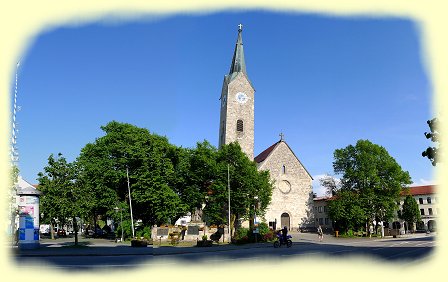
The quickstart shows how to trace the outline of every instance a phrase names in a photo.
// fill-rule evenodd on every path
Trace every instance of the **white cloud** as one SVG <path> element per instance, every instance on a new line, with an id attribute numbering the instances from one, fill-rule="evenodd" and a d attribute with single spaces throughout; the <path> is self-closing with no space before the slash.
<path id="1" fill-rule="evenodd" d="M 435 183 L 435 181 L 433 180 L 428 180 L 421 178 L 419 180 L 414 182 L 414 183 L 411 184 L 411 186 L 417 186 L 430 185 L 434 185 Z"/>

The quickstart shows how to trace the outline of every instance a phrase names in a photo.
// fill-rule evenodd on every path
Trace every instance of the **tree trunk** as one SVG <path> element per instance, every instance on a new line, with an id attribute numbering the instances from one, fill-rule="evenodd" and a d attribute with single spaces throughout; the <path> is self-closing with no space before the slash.
<path id="1" fill-rule="evenodd" d="M 55 239 L 54 232 L 54 224 L 52 220 L 50 223 L 50 227 L 51 239 L 53 240 Z"/>
<path id="2" fill-rule="evenodd" d="M 97 226 L 96 219 L 97 219 L 96 216 L 96 212 L 94 212 L 93 216 L 94 222 L 93 226 L 93 230 L 94 234 L 93 232 L 93 237 L 96 238 L 96 230 L 97 232 L 96 227 Z"/>
<path id="3" fill-rule="evenodd" d="M 79 245 L 78 244 L 78 226 L 77 222 L 76 217 L 73 217 L 73 226 L 75 234 L 75 246 Z"/>
<path id="4" fill-rule="evenodd" d="M 236 216 L 235 214 L 231 214 L 230 229 L 231 233 L 230 236 L 231 239 L 233 237 L 235 224 Z"/>

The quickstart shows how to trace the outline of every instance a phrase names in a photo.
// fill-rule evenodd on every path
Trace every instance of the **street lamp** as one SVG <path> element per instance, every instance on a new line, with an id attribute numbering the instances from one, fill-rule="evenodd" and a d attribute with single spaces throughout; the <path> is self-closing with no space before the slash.
<path id="1" fill-rule="evenodd" d="M 255 243 L 257 243 L 258 232 L 258 226 L 256 226 L 257 222 L 256 214 L 256 210 L 258 203 L 258 196 L 254 196 L 255 203 L 254 204 L 254 228 L 257 232 L 254 232 L 255 236 Z"/>
<path id="2" fill-rule="evenodd" d="M 122 208 L 118 208 L 118 206 L 117 206 L 114 208 L 115 212 L 119 212 L 117 211 L 120 210 L 121 217 L 120 221 L 121 233 L 121 242 L 123 242 L 123 233 L 122 218 Z"/>
<path id="3" fill-rule="evenodd" d="M 132 205 L 130 189 L 129 174 L 128 170 L 128 166 L 126 166 L 127 182 L 128 190 L 129 200 L 130 210 L 131 222 L 132 234 L 132 238 L 134 238 L 134 225 L 133 220 Z"/>

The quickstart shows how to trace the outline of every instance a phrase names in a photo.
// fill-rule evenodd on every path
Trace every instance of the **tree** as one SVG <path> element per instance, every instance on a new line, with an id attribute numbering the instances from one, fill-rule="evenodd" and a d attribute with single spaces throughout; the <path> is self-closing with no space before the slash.
<path id="1" fill-rule="evenodd" d="M 258 171 L 256 163 L 248 158 L 236 141 L 227 145 L 223 145 L 219 151 L 217 160 L 219 168 L 218 172 L 220 176 L 217 182 L 220 188 L 220 197 L 227 199 L 228 192 L 226 188 L 227 184 L 227 169 L 229 169 L 231 206 L 231 218 L 230 227 L 235 226 L 236 220 L 240 218 L 249 219 L 252 228 L 253 220 L 253 215 L 261 216 L 265 214 L 266 209 L 271 200 L 273 187 L 268 171 Z"/>
<path id="2" fill-rule="evenodd" d="M 408 226 L 410 226 L 412 231 L 414 231 L 414 223 L 420 222 L 421 218 L 419 207 L 417 203 L 414 198 L 410 195 L 407 195 L 405 199 L 401 210 L 398 211 L 398 217 L 403 220 L 407 222 Z"/>
<path id="3" fill-rule="evenodd" d="M 334 228 L 338 230 L 344 231 L 345 233 L 349 230 L 358 229 L 365 224 L 366 215 L 364 210 L 362 206 L 361 207 L 360 195 L 351 191 L 343 190 L 338 192 L 336 198 L 328 202 L 329 212 L 329 217 L 333 220 L 335 224 Z"/>
<path id="4" fill-rule="evenodd" d="M 319 181 L 321 186 L 325 187 L 327 196 L 332 196 L 336 195 L 337 191 L 340 190 L 340 181 L 334 177 L 331 176 L 327 174 L 320 178 Z"/>
<path id="5" fill-rule="evenodd" d="M 439 132 L 438 130 L 439 122 L 437 118 L 433 118 L 433 119 L 427 121 L 427 123 L 430 129 L 430 132 L 426 132 L 424 133 L 426 138 L 432 140 L 430 141 L 439 143 Z M 435 147 L 429 147 L 424 151 L 422 152 L 422 156 L 428 158 L 431 162 L 433 166 L 437 166 L 436 165 L 439 161 L 439 146 Z"/>
<path id="6" fill-rule="evenodd" d="M 177 179 L 178 175 L 175 172 L 175 165 L 180 159 L 182 150 L 170 144 L 166 138 L 151 133 L 146 129 L 137 127 L 130 124 L 113 121 L 101 127 L 105 135 L 86 145 L 81 151 L 78 162 L 83 171 L 80 177 L 83 183 L 94 195 L 94 204 L 90 212 L 95 217 L 96 213 L 116 217 L 113 209 L 119 201 L 121 206 L 129 207 L 128 176 L 134 218 L 142 219 L 143 225 L 163 224 L 182 215 L 187 209 L 175 189 L 182 182 Z M 129 217 L 130 210 L 124 210 L 123 216 Z"/>
<path id="7" fill-rule="evenodd" d="M 175 168 L 175 173 L 180 174 L 175 178 L 181 182 L 174 186 L 176 190 L 183 202 L 187 206 L 187 210 L 192 214 L 196 211 L 202 208 L 202 204 L 206 202 L 210 202 L 208 210 L 208 220 L 213 222 L 215 225 L 218 220 L 219 216 L 213 212 L 211 208 L 213 200 L 216 200 L 216 197 L 212 197 L 211 193 L 217 194 L 220 189 L 221 182 L 218 181 L 220 178 L 218 174 L 217 155 L 218 150 L 207 141 L 205 141 L 196 143 L 196 148 L 188 149 L 183 149 L 180 160 L 176 162 Z"/>
<path id="8" fill-rule="evenodd" d="M 9 202 L 9 209 L 10 223 L 11 227 L 10 234 L 13 235 L 16 230 L 15 222 L 17 213 L 16 199 L 17 195 L 17 186 L 19 171 L 18 167 L 16 165 L 12 165 L 10 168 L 9 179 L 9 192 L 8 196 Z"/>
<path id="9" fill-rule="evenodd" d="M 340 191 L 351 193 L 352 198 L 356 196 L 357 205 L 362 208 L 365 218 L 366 226 L 375 219 L 377 223 L 392 218 L 398 207 L 396 203 L 400 197 L 400 193 L 405 186 L 411 183 L 411 179 L 407 171 L 403 171 L 400 165 L 388 153 L 384 147 L 374 144 L 367 140 L 358 140 L 355 146 L 350 145 L 345 148 L 335 150 L 333 166 L 335 173 L 342 175 Z M 334 201 L 341 201 L 339 198 Z M 351 217 L 347 215 L 347 220 Z"/>
<path id="10" fill-rule="evenodd" d="M 76 163 L 68 163 L 60 152 L 55 159 L 52 153 L 48 159 L 48 165 L 44 168 L 44 172 L 38 172 L 39 189 L 42 193 L 40 201 L 41 210 L 45 217 L 49 219 L 51 226 L 52 239 L 54 239 L 54 228 L 56 218 L 63 226 L 70 217 L 73 221 L 75 235 L 75 246 L 78 242 L 78 229 L 77 218 L 86 216 L 85 212 L 91 204 L 90 199 L 90 193 L 77 183 L 77 168 Z"/>

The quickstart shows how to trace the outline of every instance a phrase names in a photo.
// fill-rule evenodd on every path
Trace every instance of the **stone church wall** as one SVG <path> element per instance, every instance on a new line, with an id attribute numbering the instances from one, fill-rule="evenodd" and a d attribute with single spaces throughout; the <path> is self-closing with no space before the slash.
<path id="1" fill-rule="evenodd" d="M 259 168 L 261 170 L 270 170 L 271 179 L 274 181 L 274 189 L 272 195 L 272 201 L 266 212 L 265 217 L 266 222 L 277 221 L 277 229 L 281 228 L 281 214 L 288 213 L 290 217 L 290 228 L 296 229 L 301 225 L 308 225 L 312 220 L 312 179 L 304 168 L 294 155 L 285 142 L 280 142 L 271 154 Z"/>

